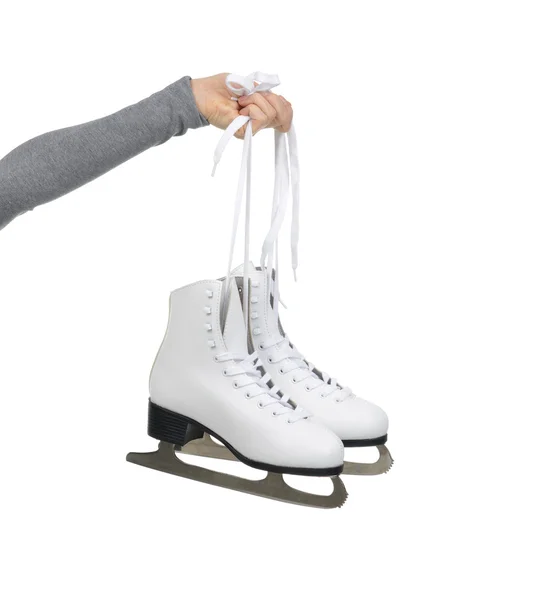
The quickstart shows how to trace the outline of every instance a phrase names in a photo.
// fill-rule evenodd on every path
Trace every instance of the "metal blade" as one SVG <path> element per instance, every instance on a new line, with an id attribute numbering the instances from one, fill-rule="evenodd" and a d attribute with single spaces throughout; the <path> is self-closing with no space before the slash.
<path id="1" fill-rule="evenodd" d="M 344 463 L 343 475 L 378 475 L 388 472 L 394 462 L 389 451 L 385 445 L 379 445 L 375 447 L 378 449 L 380 455 L 377 461 L 373 463 L 358 463 L 346 461 Z"/>
<path id="2" fill-rule="evenodd" d="M 209 434 L 204 433 L 203 437 L 192 441 L 182 447 L 176 446 L 176 451 L 184 454 L 225 460 L 236 461 L 236 458 L 226 447 L 216 443 Z M 343 475 L 377 475 L 385 473 L 389 471 L 394 461 L 385 445 L 376 446 L 379 452 L 379 457 L 377 461 L 373 463 L 358 463 L 347 461 L 344 462 Z"/>
<path id="3" fill-rule="evenodd" d="M 264 479 L 254 481 L 197 466 L 184 463 L 176 454 L 174 445 L 166 442 L 160 442 L 157 451 L 146 453 L 129 453 L 126 458 L 128 462 L 189 479 L 245 493 L 294 504 L 319 508 L 332 508 L 341 507 L 346 500 L 348 495 L 343 482 L 339 477 L 332 477 L 333 491 L 329 496 L 314 494 L 298 490 L 288 485 L 281 474 L 269 472 Z"/>

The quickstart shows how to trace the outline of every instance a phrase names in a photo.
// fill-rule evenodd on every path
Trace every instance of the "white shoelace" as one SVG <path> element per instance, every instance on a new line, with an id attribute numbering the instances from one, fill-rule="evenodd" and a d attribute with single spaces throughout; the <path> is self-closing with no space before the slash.
<path id="1" fill-rule="evenodd" d="M 248 331 L 248 281 L 250 233 L 252 133 L 252 125 L 248 116 L 238 116 L 225 130 L 214 152 L 213 177 L 226 147 L 237 131 L 246 125 L 240 171 L 237 188 L 227 274 L 221 309 L 221 318 L 225 319 L 228 308 L 233 257 L 243 199 L 245 194 L 245 219 L 243 292 L 243 310 L 245 317 L 246 330 Z M 294 273 L 297 267 L 297 248 L 299 233 L 299 167 L 295 132 L 293 128 L 286 134 L 275 131 L 275 187 L 272 216 L 272 225 L 264 243 L 261 262 L 264 266 L 269 255 L 269 268 L 277 248 L 277 239 L 286 211 L 290 183 L 289 162 L 286 145 L 287 139 L 290 153 L 290 168 L 292 172 L 292 189 L 294 206 L 292 224 L 292 258 Z M 287 395 L 280 394 L 278 386 L 269 387 L 270 374 L 262 375 L 258 368 L 261 364 L 255 352 L 247 357 L 227 352 L 215 357 L 218 362 L 234 361 L 234 366 L 226 368 L 223 372 L 226 377 L 248 375 L 250 379 L 243 383 L 238 380 L 234 381 L 234 386 L 240 388 L 257 383 L 256 391 L 245 392 L 247 398 L 262 396 L 258 404 L 261 409 L 274 404 L 273 416 L 278 416 L 288 413 L 288 424 L 308 417 L 308 413 L 299 407 L 292 409 Z M 237 97 L 263 91 L 268 91 L 280 84 L 278 76 L 255 72 L 245 77 L 231 74 L 227 76 L 226 83 L 228 90 Z"/>
<path id="2" fill-rule="evenodd" d="M 327 373 L 320 371 L 301 354 L 291 343 L 288 336 L 275 335 L 271 338 L 265 340 L 263 344 L 263 349 L 268 350 L 274 347 L 278 347 L 282 357 L 268 356 L 268 361 L 273 364 L 277 365 L 286 361 L 287 367 L 281 366 L 279 371 L 283 375 L 298 370 L 298 373 L 294 374 L 292 381 L 294 384 L 306 381 L 305 388 L 309 391 L 325 386 L 325 390 L 321 392 L 323 399 L 332 395 L 337 402 L 342 402 L 349 398 L 354 397 L 353 391 L 349 388 L 340 386 L 335 379 L 330 377 Z"/>
<path id="3" fill-rule="evenodd" d="M 233 361 L 233 365 L 228 367 L 223 370 L 223 375 L 227 377 L 237 377 L 233 382 L 234 387 L 238 389 L 245 387 L 250 387 L 250 390 L 245 393 L 245 397 L 248 399 L 259 397 L 258 406 L 262 409 L 273 405 L 273 416 L 277 417 L 286 414 L 288 415 L 288 423 L 291 424 L 307 417 L 307 413 L 301 409 L 293 409 L 289 403 L 289 396 L 285 395 L 279 395 L 279 388 L 274 385 L 271 389 L 268 385 L 270 378 L 269 374 L 262 375 L 258 368 L 261 364 L 256 353 L 246 356 L 230 352 L 226 352 L 215 356 L 216 362 L 228 362 Z M 241 376 L 248 376 L 247 380 L 241 380 Z M 258 385 L 253 391 L 253 384 Z"/>
<path id="4" fill-rule="evenodd" d="M 292 264 L 295 280 L 298 263 L 299 215 L 299 181 L 300 175 L 296 132 L 292 126 L 287 135 L 275 130 L 275 167 L 274 188 L 271 225 L 263 244 L 260 263 L 269 275 L 275 320 L 279 320 L 279 304 L 284 304 L 280 298 L 279 279 L 279 257 L 278 240 L 288 207 L 290 184 L 292 189 L 292 217 L 291 240 Z M 226 285 L 227 297 L 235 243 L 244 190 L 246 186 L 246 218 L 243 274 L 243 289 L 248 290 L 249 235 L 252 133 L 248 117 L 240 116 L 234 120 L 224 133 L 215 151 L 213 175 L 229 141 L 240 128 L 247 123 L 242 162 L 238 184 Z M 288 338 L 279 335 L 265 344 L 265 349 L 277 344 L 284 355 L 278 362 L 289 359 L 287 372 L 298 369 L 293 381 L 297 383 L 309 379 L 305 384 L 308 391 L 324 386 L 323 397 L 333 396 L 338 403 L 354 396 L 350 388 L 341 386 L 326 373 L 319 370 L 292 346 Z M 237 96 L 249 95 L 257 91 L 267 91 L 280 84 L 278 76 L 255 72 L 246 77 L 231 75 L 227 78 L 227 88 Z M 246 324 L 248 328 L 248 294 L 244 293 L 243 306 Z M 255 81 L 261 83 L 255 87 Z"/>
<path id="5" fill-rule="evenodd" d="M 262 248 L 261 265 L 271 271 L 278 263 L 278 236 L 285 217 L 291 183 L 293 206 L 291 236 L 292 267 L 295 277 L 298 264 L 299 216 L 299 165 L 296 134 L 293 125 L 287 134 L 275 131 L 275 178 L 271 228 L 267 235 Z M 224 298 L 222 309 L 222 315 L 226 314 L 228 302 L 230 281 L 234 251 L 243 199 L 245 194 L 244 276 L 243 290 L 248 290 L 248 278 L 250 230 L 251 182 L 252 128 L 249 116 L 238 116 L 228 127 L 223 134 L 214 152 L 214 165 L 212 175 L 215 174 L 217 166 L 228 143 L 239 129 L 246 125 L 242 158 L 237 188 Z M 280 84 L 278 76 L 258 72 L 254 72 L 246 77 L 230 74 L 226 80 L 227 89 L 237 97 L 263 91 L 268 91 Z M 246 325 L 248 321 L 248 294 L 243 294 L 243 305 Z M 276 305 L 279 301 L 278 292 L 275 288 Z"/>

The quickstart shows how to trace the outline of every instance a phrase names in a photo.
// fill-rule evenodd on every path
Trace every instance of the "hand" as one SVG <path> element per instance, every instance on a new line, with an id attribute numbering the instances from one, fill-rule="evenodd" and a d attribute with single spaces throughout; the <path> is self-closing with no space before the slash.
<path id="1" fill-rule="evenodd" d="M 238 115 L 251 116 L 253 135 L 264 128 L 274 128 L 282 132 L 286 132 L 290 130 L 293 113 L 292 105 L 281 96 L 270 92 L 256 92 L 248 96 L 239 97 L 237 102 L 231 99 L 232 94 L 226 86 L 226 72 L 215 76 L 199 79 L 192 79 L 191 84 L 198 110 L 211 124 L 221 129 L 225 129 Z M 246 124 L 235 134 L 240 140 L 244 137 Z"/>

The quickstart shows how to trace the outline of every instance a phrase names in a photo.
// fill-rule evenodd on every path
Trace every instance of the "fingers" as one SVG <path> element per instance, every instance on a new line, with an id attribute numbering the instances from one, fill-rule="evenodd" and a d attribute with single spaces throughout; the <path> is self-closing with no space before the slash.
<path id="1" fill-rule="evenodd" d="M 253 95 L 241 97 L 238 101 L 239 106 L 241 106 L 240 114 L 250 116 L 253 122 L 252 121 L 253 134 L 255 134 L 262 129 L 272 127 L 277 116 L 277 113 L 274 107 L 270 104 L 266 98 L 259 93 L 251 94 Z"/>
<path id="2" fill-rule="evenodd" d="M 239 114 L 245 116 L 250 116 L 253 134 L 255 134 L 259 131 L 264 128 L 270 127 L 272 122 L 269 116 L 265 114 L 263 110 L 256 104 L 250 104 L 239 111 Z M 246 125 L 237 132 L 236 137 L 243 138 L 245 133 Z"/>
<path id="3" fill-rule="evenodd" d="M 276 110 L 276 118 L 273 127 L 284 133 L 288 132 L 291 128 L 293 113 L 292 105 L 283 97 L 269 92 L 264 93 L 264 95 L 269 104 Z"/>
<path id="4" fill-rule="evenodd" d="M 257 106 L 262 112 L 264 114 L 267 121 L 267 126 L 269 126 L 273 123 L 277 116 L 276 110 L 270 102 L 266 98 L 265 94 L 259 93 L 255 93 L 248 96 L 243 96 L 238 99 L 238 104 L 243 108 L 250 106 Z"/>
<path id="5" fill-rule="evenodd" d="M 246 96 L 240 97 L 237 102 L 242 108 L 240 114 L 248 114 L 255 121 L 255 114 L 258 118 L 256 123 L 253 123 L 253 133 L 263 128 L 271 127 L 283 132 L 289 131 L 291 126 L 293 113 L 292 106 L 287 100 L 280 96 L 269 92 L 260 92 Z M 245 110 L 246 109 L 253 111 L 253 114 Z"/>

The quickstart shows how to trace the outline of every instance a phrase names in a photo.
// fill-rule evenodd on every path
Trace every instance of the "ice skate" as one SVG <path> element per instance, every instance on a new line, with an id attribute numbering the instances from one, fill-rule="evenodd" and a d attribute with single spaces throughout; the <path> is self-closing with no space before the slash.
<path id="1" fill-rule="evenodd" d="M 377 447 L 379 459 L 373 463 L 357 463 L 345 461 L 343 474 L 366 475 L 377 475 L 387 472 L 394 462 L 386 446 L 388 426 L 388 417 L 380 407 L 355 395 L 350 388 L 340 385 L 336 380 L 317 368 L 304 357 L 288 338 L 279 320 L 275 275 L 270 276 L 266 269 L 254 269 L 250 278 L 252 292 L 250 304 L 250 333 L 265 370 L 280 389 L 291 397 L 295 403 L 305 408 L 338 435 L 345 447 Z"/>
<path id="2" fill-rule="evenodd" d="M 338 437 L 303 411 L 289 404 L 287 396 L 268 386 L 270 376 L 261 374 L 256 352 L 248 353 L 247 340 L 238 288 L 234 285 L 226 292 L 227 281 L 205 280 L 177 290 L 171 294 L 168 328 L 151 373 L 148 434 L 159 441 L 158 451 L 148 453 L 129 453 L 126 459 L 130 462 L 182 477 L 246 493 L 291 503 L 322 508 L 341 507 L 348 494 L 339 476 L 343 466 L 343 447 Z M 213 458 L 234 458 L 253 468 L 269 471 L 265 478 L 254 481 L 186 463 L 176 453 L 183 448 L 196 448 L 200 440 L 210 439 L 210 434 L 224 444 L 211 454 Z M 283 479 L 283 473 L 332 478 L 333 490 L 329 496 L 308 493 L 290 487 Z M 225 319 L 221 315 L 223 294 L 227 296 Z"/>
<path id="3" fill-rule="evenodd" d="M 281 392 L 287 394 L 295 404 L 306 409 L 339 436 L 345 447 L 377 447 L 379 459 L 373 463 L 344 462 L 343 474 L 354 475 L 378 475 L 386 472 L 391 468 L 393 460 L 386 446 L 388 422 L 385 412 L 377 406 L 356 396 L 350 389 L 342 386 L 308 362 L 287 337 L 281 325 L 272 291 L 275 281 L 265 270 L 257 269 L 251 263 L 249 275 L 250 294 L 248 303 L 250 336 L 265 371 Z M 232 455 L 212 440 L 209 435 L 187 445 L 183 450 L 187 454 L 234 459 Z M 242 292 L 243 266 L 233 272 Z"/>

